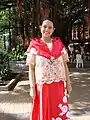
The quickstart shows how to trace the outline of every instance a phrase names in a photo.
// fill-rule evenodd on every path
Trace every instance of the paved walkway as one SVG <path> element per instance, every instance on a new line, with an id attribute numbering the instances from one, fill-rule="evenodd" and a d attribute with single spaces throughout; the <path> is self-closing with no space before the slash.
<path id="1" fill-rule="evenodd" d="M 0 120 L 29 120 L 29 119 L 31 108 L 32 99 L 31 98 L 29 95 L 29 84 L 28 80 L 23 80 L 19 82 L 18 83 L 14 89 L 13 91 L 4 91 L 0 92 Z"/>
<path id="2" fill-rule="evenodd" d="M 69 100 L 71 110 L 72 120 L 90 120 L 90 70 L 88 69 L 79 70 L 77 69 L 72 70 L 74 69 L 70 70 L 72 71 L 70 75 L 71 77 L 73 90 L 71 96 Z"/>
<path id="3" fill-rule="evenodd" d="M 28 78 L 27 76 L 23 76 L 16 86 L 13 91 L 1 91 L 0 94 L 0 120 L 29 120 L 30 113 L 31 109 L 32 100 L 30 96 L 29 95 L 29 85 Z M 70 74 L 72 82 L 73 90 L 73 91 L 70 98 L 69 99 L 70 106 L 71 112 L 71 120 L 90 120 L 90 88 L 90 71 L 86 69 L 83 70 L 71 69 L 71 73 Z"/>

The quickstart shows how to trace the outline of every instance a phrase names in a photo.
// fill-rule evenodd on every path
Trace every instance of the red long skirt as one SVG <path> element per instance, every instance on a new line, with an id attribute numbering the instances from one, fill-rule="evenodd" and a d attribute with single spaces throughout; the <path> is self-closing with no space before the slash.
<path id="1" fill-rule="evenodd" d="M 34 100 L 33 101 L 33 107 L 32 111 L 31 118 L 30 120 L 70 120 L 70 114 L 68 105 L 67 98 L 65 94 L 64 80 L 63 82 L 62 80 L 58 82 L 54 82 L 50 84 L 46 84 L 46 83 L 42 85 L 36 85 L 36 96 Z"/>

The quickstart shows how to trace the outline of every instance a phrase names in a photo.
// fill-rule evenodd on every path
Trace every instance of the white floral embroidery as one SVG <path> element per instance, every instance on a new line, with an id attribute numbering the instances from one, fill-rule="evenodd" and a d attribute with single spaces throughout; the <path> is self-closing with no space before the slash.
<path id="1" fill-rule="evenodd" d="M 66 120 L 70 120 L 70 112 L 68 110 L 68 106 L 66 105 L 64 105 L 60 103 L 58 106 L 60 110 L 59 116 L 61 116 L 65 115 L 67 117 Z M 67 103 L 67 97 L 65 95 L 63 98 L 63 102 L 66 103 Z M 62 118 L 60 117 L 56 117 L 58 118 L 53 118 L 50 120 L 62 120 Z"/>
<path id="2" fill-rule="evenodd" d="M 50 62 L 50 60 L 44 57 L 37 55 L 36 56 L 36 62 L 37 60 L 36 64 L 35 69 L 36 67 L 35 71 L 36 70 L 35 74 L 36 76 L 36 83 L 44 84 L 45 83 L 49 84 L 53 82 L 60 82 L 58 81 L 63 80 L 63 82 L 66 78 L 64 70 L 66 70 L 64 68 L 63 61 L 61 55 L 59 58 L 55 59 L 56 60 L 51 63 L 53 64 L 48 63 Z"/>
<path id="3" fill-rule="evenodd" d="M 30 53 L 31 54 L 32 54 L 36 55 L 37 53 L 36 49 L 35 48 L 31 48 Z"/>
<path id="4" fill-rule="evenodd" d="M 64 106 L 61 108 L 64 113 L 66 113 L 68 109 L 68 107 L 66 106 Z"/>
<path id="5" fill-rule="evenodd" d="M 53 118 L 51 118 L 51 120 L 56 120 Z"/>
<path id="6" fill-rule="evenodd" d="M 61 52 L 62 53 L 67 53 L 66 49 L 64 47 Z"/>
<path id="7" fill-rule="evenodd" d="M 28 53 L 27 54 L 27 64 L 28 66 L 31 59 L 32 59 L 35 54 L 35 62 L 36 60 L 35 64 L 36 62 L 35 67 L 36 84 L 37 83 L 43 84 L 45 83 L 49 84 L 53 82 L 59 82 L 60 80 L 64 80 L 62 81 L 66 80 L 65 70 L 63 62 L 63 59 L 62 54 L 59 58 L 55 59 L 52 55 L 51 59 L 47 59 L 46 57 L 41 56 L 37 54 L 37 50 L 35 48 L 31 48 L 30 52 Z"/>
<path id="8" fill-rule="evenodd" d="M 59 117 L 55 118 L 57 119 L 53 118 L 50 120 L 63 120 Z"/>
<path id="9" fill-rule="evenodd" d="M 70 112 L 69 111 L 66 113 L 66 117 L 69 118 L 70 118 Z"/>
<path id="10" fill-rule="evenodd" d="M 60 108 L 62 111 L 59 115 L 61 116 L 65 114 L 68 110 L 68 107 L 65 105 Z"/>
<path id="11" fill-rule="evenodd" d="M 62 106 L 61 102 L 58 106 L 60 109 Z"/>
<path id="12" fill-rule="evenodd" d="M 59 117 L 57 118 L 55 119 L 57 120 L 63 120 Z"/>
<path id="13" fill-rule="evenodd" d="M 36 56 L 37 52 L 35 48 L 31 48 L 30 52 L 25 54 L 27 55 L 27 57 L 26 61 L 26 65 L 29 65 L 31 63 L 32 64 L 36 64 L 33 62 L 35 62 L 33 58 L 35 54 Z"/>
<path id="14" fill-rule="evenodd" d="M 65 95 L 63 98 L 63 102 L 66 103 L 67 103 L 67 97 Z"/>

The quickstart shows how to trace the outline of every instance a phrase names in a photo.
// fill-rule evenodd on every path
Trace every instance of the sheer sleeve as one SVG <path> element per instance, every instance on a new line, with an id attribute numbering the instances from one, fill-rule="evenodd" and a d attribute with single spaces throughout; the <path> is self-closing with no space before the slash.
<path id="1" fill-rule="evenodd" d="M 65 46 L 62 51 L 62 55 L 64 62 L 69 62 L 69 59 L 68 54 L 65 48 Z"/>
<path id="2" fill-rule="evenodd" d="M 68 53 L 65 47 L 61 41 L 61 52 L 64 62 L 68 62 L 69 60 Z"/>
<path id="3" fill-rule="evenodd" d="M 29 53 L 27 53 L 26 64 L 27 65 L 29 66 L 30 64 L 35 65 L 35 61 L 36 55 L 37 53 L 35 48 L 31 48 Z"/>

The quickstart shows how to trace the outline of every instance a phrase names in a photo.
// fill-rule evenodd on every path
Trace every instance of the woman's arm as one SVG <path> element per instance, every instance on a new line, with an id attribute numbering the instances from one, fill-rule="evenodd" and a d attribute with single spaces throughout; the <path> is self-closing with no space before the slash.
<path id="1" fill-rule="evenodd" d="M 67 62 L 64 62 L 65 71 L 66 77 L 66 84 L 67 92 L 70 94 L 72 90 L 71 82 L 69 74 L 69 70 L 68 67 Z"/>
<path id="2" fill-rule="evenodd" d="M 31 64 L 29 66 L 29 76 L 30 86 L 32 89 L 35 85 L 36 80 L 35 79 L 35 66 Z"/>
<path id="3" fill-rule="evenodd" d="M 63 48 L 62 52 L 62 56 L 65 70 L 66 80 L 66 84 L 67 92 L 70 94 L 72 90 L 70 78 L 69 73 L 69 71 L 67 63 L 69 61 L 68 54 L 65 48 Z"/>
<path id="4" fill-rule="evenodd" d="M 31 61 L 33 62 L 30 62 L 29 67 L 29 75 L 30 89 L 30 96 L 34 98 L 36 94 L 35 89 L 35 85 L 36 81 L 35 76 L 35 57 L 34 55 Z"/>

